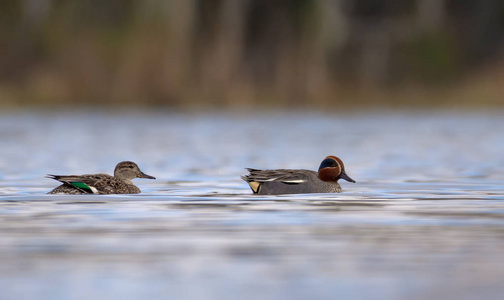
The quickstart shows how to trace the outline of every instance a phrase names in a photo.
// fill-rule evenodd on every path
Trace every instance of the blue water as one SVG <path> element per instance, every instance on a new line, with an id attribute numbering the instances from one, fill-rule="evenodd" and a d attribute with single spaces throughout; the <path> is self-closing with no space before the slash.
<path id="1" fill-rule="evenodd" d="M 90 112 L 11 112 L 0 115 L 0 288 L 3 299 L 150 299 L 326 299 L 349 298 L 399 299 L 498 299 L 504 292 L 504 184 L 504 112 L 455 112 L 277 113 L 183 113 L 142 111 Z M 315 169 L 326 155 L 338 155 L 344 162 L 348 173 L 357 183 L 341 182 L 344 192 L 340 194 L 253 196 L 241 178 L 246 168 L 298 168 Z M 112 173 L 115 163 L 133 159 L 145 173 L 158 177 L 156 181 L 140 179 L 134 181 L 144 191 L 138 195 L 77 196 L 45 195 L 58 184 L 44 174 Z"/>

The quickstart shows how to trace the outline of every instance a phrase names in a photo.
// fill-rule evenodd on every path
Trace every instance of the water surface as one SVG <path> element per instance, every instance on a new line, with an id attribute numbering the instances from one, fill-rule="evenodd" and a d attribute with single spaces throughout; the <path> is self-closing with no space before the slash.
<path id="1" fill-rule="evenodd" d="M 0 261 L 0 288 L 5 299 L 109 299 L 113 297 L 128 299 L 148 298 L 193 299 L 335 299 L 339 298 L 408 299 L 444 298 L 459 299 L 497 299 L 503 293 L 504 263 L 504 172 L 504 113 L 356 113 L 348 114 L 294 113 L 239 114 L 227 113 L 179 114 L 163 112 L 131 112 L 101 113 L 89 112 L 37 113 L 33 112 L 5 114 L 0 117 Z M 344 192 L 340 194 L 253 196 L 241 178 L 246 168 L 316 168 L 325 155 L 338 155 L 345 163 L 347 172 L 357 183 L 341 182 Z M 45 173 L 68 174 L 112 172 L 116 162 L 133 159 L 147 173 L 158 177 L 156 181 L 139 179 L 135 181 L 144 193 L 138 195 L 76 196 L 45 195 L 58 184 L 44 177 Z"/>

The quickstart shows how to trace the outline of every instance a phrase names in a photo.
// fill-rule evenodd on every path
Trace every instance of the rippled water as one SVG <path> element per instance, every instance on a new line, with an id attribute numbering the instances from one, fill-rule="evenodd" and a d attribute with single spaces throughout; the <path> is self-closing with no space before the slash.
<path id="1" fill-rule="evenodd" d="M 182 299 L 336 299 L 340 298 L 409 299 L 496 299 L 504 293 L 504 185 L 504 112 L 480 113 L 286 113 L 241 114 L 233 113 L 178 114 L 165 112 L 128 112 L 102 113 L 90 111 L 82 113 L 4 113 L 0 118 L 0 288 L 3 299 L 109 299 L 113 297 L 137 299 L 161 298 Z M 245 168 L 316 168 L 326 155 L 338 155 L 344 160 L 348 174 L 358 183 L 341 182 L 345 192 L 339 194 L 253 196 L 245 183 L 240 180 Z M 43 177 L 47 173 L 62 174 L 104 172 L 111 173 L 116 163 L 123 160 L 134 160 L 147 173 L 156 176 L 158 180 L 135 180 L 144 193 L 138 195 L 78 196 L 45 195 L 58 183 Z"/>

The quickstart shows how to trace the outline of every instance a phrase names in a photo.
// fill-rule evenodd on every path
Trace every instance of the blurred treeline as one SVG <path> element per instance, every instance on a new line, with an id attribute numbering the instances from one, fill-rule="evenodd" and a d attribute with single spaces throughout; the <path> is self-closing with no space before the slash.
<path id="1" fill-rule="evenodd" d="M 74 105 L 122 104 L 221 107 L 260 106 L 294 107 L 298 106 L 347 107 L 369 105 L 420 105 L 424 104 L 471 105 L 489 104 L 504 105 L 504 1 L 498 0 L 183 0 L 0 0 L 0 105 Z"/>

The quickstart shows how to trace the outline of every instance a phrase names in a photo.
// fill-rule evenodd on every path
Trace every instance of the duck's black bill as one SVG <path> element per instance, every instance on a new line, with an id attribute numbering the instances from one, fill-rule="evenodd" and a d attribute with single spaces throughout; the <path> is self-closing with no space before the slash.
<path id="1" fill-rule="evenodd" d="M 349 182 L 356 183 L 356 181 L 349 177 L 345 172 L 346 171 L 342 171 L 340 175 L 340 178 L 345 180 Z"/>
<path id="2" fill-rule="evenodd" d="M 152 179 L 156 179 L 155 177 L 148 175 L 142 172 L 136 177 L 141 178 Z"/>

